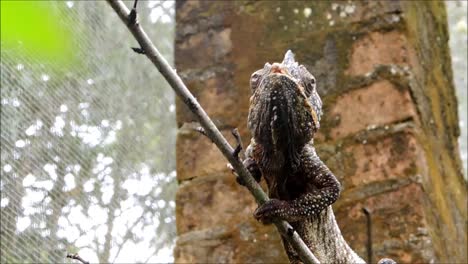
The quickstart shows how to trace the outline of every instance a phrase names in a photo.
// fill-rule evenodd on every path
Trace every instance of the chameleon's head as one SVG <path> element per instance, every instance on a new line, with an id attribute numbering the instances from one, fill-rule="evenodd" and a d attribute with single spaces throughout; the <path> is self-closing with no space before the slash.
<path id="1" fill-rule="evenodd" d="M 311 140 L 314 134 L 319 129 L 319 123 L 322 112 L 322 103 L 316 89 L 316 85 L 315 78 L 307 70 L 303 65 L 299 65 L 294 59 L 294 55 L 291 51 L 287 51 L 282 63 L 265 64 L 264 68 L 259 70 L 252 74 L 250 81 L 252 92 L 249 113 L 248 126 L 253 136 L 257 142 L 265 146 L 269 145 L 275 150 L 283 151 L 289 148 L 299 148 Z"/>

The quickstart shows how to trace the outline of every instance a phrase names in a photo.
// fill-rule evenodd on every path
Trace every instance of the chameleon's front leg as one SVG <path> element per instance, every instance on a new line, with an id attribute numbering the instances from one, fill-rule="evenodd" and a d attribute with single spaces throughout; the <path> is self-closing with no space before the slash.
<path id="1" fill-rule="evenodd" d="M 254 213 L 254 217 L 258 220 L 264 223 L 271 223 L 273 219 L 278 218 L 291 222 L 299 221 L 319 214 L 324 209 L 335 202 L 338 198 L 340 193 L 340 184 L 336 178 L 326 166 L 318 157 L 312 148 L 306 152 L 307 156 L 303 156 L 301 161 L 308 178 L 307 187 L 307 192 L 296 199 L 289 201 L 274 199 L 270 200 L 258 208 Z"/>

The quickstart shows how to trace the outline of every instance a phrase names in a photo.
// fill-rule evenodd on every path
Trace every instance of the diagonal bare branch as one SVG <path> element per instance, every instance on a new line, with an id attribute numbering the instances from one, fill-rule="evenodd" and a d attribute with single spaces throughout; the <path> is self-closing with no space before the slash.
<path id="1" fill-rule="evenodd" d="M 131 23 L 134 18 L 129 16 L 130 11 L 121 0 L 106 0 L 114 10 L 138 42 L 144 53 L 157 68 L 177 94 L 198 119 L 200 123 L 207 135 L 216 145 L 238 174 L 243 180 L 246 186 L 255 198 L 258 204 L 262 204 L 268 201 L 268 197 L 257 182 L 253 178 L 239 159 L 233 155 L 234 150 L 211 120 L 206 113 L 175 71 L 155 47 L 139 23 Z M 302 261 L 309 264 L 320 262 L 318 260 L 299 236 L 287 222 L 277 220 L 275 224 L 279 231 L 294 248 L 300 256 Z"/>

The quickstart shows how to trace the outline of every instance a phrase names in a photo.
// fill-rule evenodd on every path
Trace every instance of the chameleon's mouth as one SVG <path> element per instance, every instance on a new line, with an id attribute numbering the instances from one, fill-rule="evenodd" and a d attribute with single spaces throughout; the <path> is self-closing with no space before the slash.
<path id="1" fill-rule="evenodd" d="M 285 65 L 281 63 L 273 63 L 271 66 L 270 70 L 269 75 L 282 75 L 286 76 L 291 79 L 294 79 Z"/>
<path id="2" fill-rule="evenodd" d="M 281 74 L 285 74 L 287 73 L 287 69 L 281 64 L 277 63 L 273 63 L 273 65 L 272 65 L 270 70 L 270 74 L 275 73 Z"/>

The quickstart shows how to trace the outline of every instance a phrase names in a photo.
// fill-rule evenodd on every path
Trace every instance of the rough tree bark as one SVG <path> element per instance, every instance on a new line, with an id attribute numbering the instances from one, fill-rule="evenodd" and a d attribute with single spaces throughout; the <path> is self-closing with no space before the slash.
<path id="1" fill-rule="evenodd" d="M 366 256 L 366 220 L 361 208 L 366 207 L 371 213 L 374 262 L 381 257 L 390 257 L 400 262 L 466 262 L 466 193 L 457 146 L 458 121 L 447 42 L 448 36 L 444 3 L 424 1 L 313 2 L 191 1 L 178 1 L 176 7 L 177 30 L 175 59 L 178 72 L 227 138 L 232 127 L 238 127 L 245 143 L 250 136 L 246 128 L 246 122 L 250 92 L 248 83 L 250 74 L 266 62 L 280 61 L 286 49 L 292 49 L 301 63 L 305 64 L 318 80 L 318 90 L 324 100 L 325 112 L 317 149 L 318 153 L 342 182 L 344 192 L 334 208 L 345 238 L 361 256 Z M 197 120 L 179 100 L 177 104 L 177 119 L 180 129 L 177 141 L 177 175 L 180 185 L 176 200 L 177 226 L 179 237 L 175 251 L 175 262 L 287 262 L 279 238 L 273 229 L 256 223 L 250 215 L 257 206 L 249 194 L 236 183 L 219 151 L 210 141 L 182 125 Z"/>

